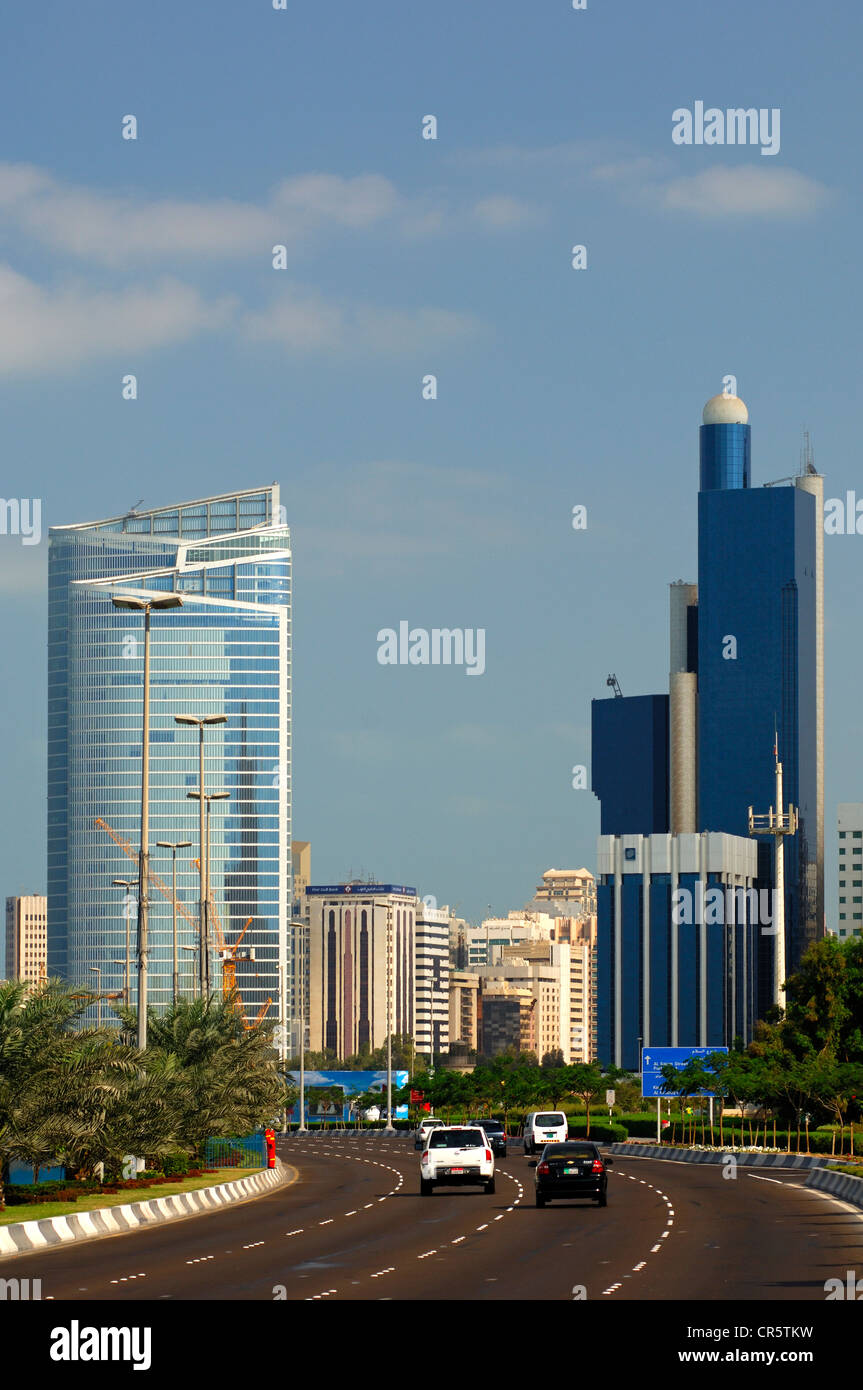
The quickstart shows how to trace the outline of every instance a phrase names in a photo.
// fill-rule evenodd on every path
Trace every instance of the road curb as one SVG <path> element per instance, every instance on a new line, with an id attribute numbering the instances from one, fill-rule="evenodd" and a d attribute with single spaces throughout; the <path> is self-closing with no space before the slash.
<path id="1" fill-rule="evenodd" d="M 74 1242 L 121 1234 L 216 1210 L 254 1198 L 296 1181 L 298 1175 L 296 1169 L 277 1160 L 276 1168 L 264 1170 L 249 1177 L 159 1198 L 0 1226 L 0 1257 L 45 1250 Z"/>
<path id="2" fill-rule="evenodd" d="M 743 1166 L 797 1169 L 801 1168 L 816 1169 L 825 1162 L 823 1156 L 778 1153 L 736 1152 L 732 1150 L 702 1151 L 658 1145 L 643 1145 L 621 1142 L 615 1142 L 607 1147 L 612 1153 L 630 1157 L 662 1159 L 700 1164 L 719 1164 L 725 1162 L 729 1156 L 734 1157 Z"/>
<path id="3" fill-rule="evenodd" d="M 853 1175 L 817 1167 L 808 1176 L 804 1186 L 827 1192 L 831 1195 L 846 1201 L 863 1210 L 863 1180 Z"/>

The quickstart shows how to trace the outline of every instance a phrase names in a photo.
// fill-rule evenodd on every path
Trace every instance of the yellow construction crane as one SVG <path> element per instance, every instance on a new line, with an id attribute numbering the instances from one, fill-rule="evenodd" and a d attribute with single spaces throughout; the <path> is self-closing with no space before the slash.
<path id="1" fill-rule="evenodd" d="M 224 936 L 211 893 L 208 899 L 208 913 L 216 950 L 222 963 L 222 983 L 223 997 L 227 997 L 236 987 L 236 965 L 238 960 L 254 960 L 254 947 L 237 954 L 243 937 L 254 919 L 249 917 L 233 946 L 229 946 Z M 179 898 L 175 900 L 171 888 L 150 868 L 148 874 L 149 882 L 171 903 L 175 903 L 177 911 L 197 933 L 199 924 Z M 102 818 L 97 818 L 95 824 L 106 832 L 131 860 L 137 864 L 139 855 L 132 843 L 120 835 Z M 253 1025 L 246 1017 L 242 998 L 237 991 L 238 1010 L 242 1013 L 244 1025 L 247 1029 L 258 1025 L 272 1002 L 271 996 L 262 1006 Z M 191 862 L 200 877 L 200 862 L 197 858 Z"/>

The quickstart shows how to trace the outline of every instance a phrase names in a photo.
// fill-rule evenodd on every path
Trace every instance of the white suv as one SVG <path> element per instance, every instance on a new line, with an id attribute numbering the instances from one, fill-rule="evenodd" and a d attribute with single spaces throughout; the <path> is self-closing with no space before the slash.
<path id="1" fill-rule="evenodd" d="M 438 1118 L 427 1116 L 421 1120 L 415 1132 L 415 1148 L 424 1148 L 427 1143 L 429 1135 L 435 1128 L 444 1128 L 444 1121 Z"/>
<path id="2" fill-rule="evenodd" d="M 429 1135 L 421 1158 L 420 1195 L 431 1195 L 436 1185 L 481 1185 L 488 1194 L 495 1193 L 495 1169 L 493 1152 L 482 1128 L 467 1126 L 448 1126 L 434 1129 Z"/>

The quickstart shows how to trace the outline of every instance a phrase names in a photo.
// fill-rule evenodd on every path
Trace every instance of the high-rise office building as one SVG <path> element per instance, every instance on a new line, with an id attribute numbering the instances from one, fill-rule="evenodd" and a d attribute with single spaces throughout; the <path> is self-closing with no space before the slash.
<path id="1" fill-rule="evenodd" d="M 413 888 L 399 885 L 356 882 L 331 886 L 309 886 L 305 892 L 310 899 L 309 953 L 309 1045 L 312 1050 L 331 1049 L 342 1059 L 359 1053 L 364 1046 L 374 1049 L 385 1045 L 388 1030 L 394 1034 L 414 1034 L 415 1016 L 414 950 L 417 913 L 423 908 Z"/>
<path id="2" fill-rule="evenodd" d="M 47 980 L 47 900 L 43 894 L 7 896 L 5 919 L 5 973 L 7 980 L 20 979 L 32 984 Z"/>
<path id="3" fill-rule="evenodd" d="M 785 839 L 786 925 L 786 974 L 794 970 L 808 945 L 824 932 L 823 849 L 823 621 L 823 481 L 808 458 L 789 485 L 751 486 L 748 410 L 740 399 L 720 394 L 705 405 L 701 430 L 701 486 L 698 505 L 697 815 L 700 829 L 747 835 L 749 807 L 765 813 L 774 801 L 774 730 L 784 774 L 784 798 L 798 809 L 799 831 Z M 762 839 L 759 850 L 761 882 L 772 883 L 773 845 Z M 763 938 L 760 966 L 761 979 L 769 983 L 773 941 Z M 762 990 L 762 1006 L 770 1002 Z"/>
<path id="4" fill-rule="evenodd" d="M 863 933 L 863 803 L 839 803 L 837 810 L 837 833 L 838 897 L 837 924 L 829 930 L 843 939 Z"/>
<path id="5" fill-rule="evenodd" d="M 278 1017 L 280 981 L 288 964 L 291 900 L 291 540 L 275 485 L 51 529 L 49 550 L 48 949 L 50 973 L 91 986 L 90 966 L 99 966 L 104 992 L 123 989 L 126 918 L 137 881 L 142 779 L 143 613 L 115 608 L 112 596 L 150 601 L 178 594 L 183 606 L 152 613 L 150 699 L 150 818 L 149 1001 L 158 1008 L 171 999 L 173 958 L 171 884 L 172 852 L 156 843 L 191 841 L 176 857 L 180 986 L 187 992 L 198 973 L 199 803 L 187 795 L 199 791 L 199 729 L 174 722 L 177 715 L 226 720 L 204 727 L 204 788 L 208 808 L 210 889 L 214 910 L 210 946 L 210 988 L 220 988 L 222 949 L 230 950 L 249 919 L 235 976 L 248 1017 Z M 133 919 L 131 1002 L 136 1000 Z M 128 891 L 111 884 L 124 878 L 134 886 Z"/>
<path id="6" fill-rule="evenodd" d="M 709 400 L 702 414 L 698 511 L 698 585 L 678 581 L 671 585 L 669 694 L 593 701 L 593 786 L 601 801 L 601 838 L 671 834 L 672 842 L 705 833 L 747 837 L 750 809 L 762 817 L 775 801 L 775 747 L 784 770 L 784 800 L 799 810 L 798 832 L 785 837 L 785 959 L 778 969 L 782 978 L 795 969 L 808 944 L 823 932 L 823 479 L 816 473 L 808 443 L 797 476 L 758 488 L 751 487 L 751 441 L 747 407 L 737 396 L 723 394 Z M 653 1047 L 672 1042 L 672 1013 L 654 1010 L 628 977 L 634 968 L 631 952 L 614 955 L 624 898 L 612 886 L 607 864 L 598 897 L 600 1007 L 606 1011 L 598 1047 L 608 1049 L 614 1015 L 609 989 L 622 1001 L 621 1028 Z M 772 1002 L 777 934 L 762 922 L 748 957 L 752 973 L 745 994 L 760 1015 Z M 772 836 L 756 840 L 757 873 L 752 886 L 769 892 L 775 879 Z M 698 1043 L 707 1017 L 718 1018 L 723 1009 L 718 993 L 700 1007 L 695 1038 L 676 1028 L 679 1044 Z M 706 976 L 699 966 L 698 989 L 723 990 L 720 970 Z"/>

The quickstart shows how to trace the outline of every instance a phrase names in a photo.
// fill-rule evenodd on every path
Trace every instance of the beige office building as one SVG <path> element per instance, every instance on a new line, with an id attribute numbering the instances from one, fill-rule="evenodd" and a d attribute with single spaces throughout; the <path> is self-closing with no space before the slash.
<path id="1" fill-rule="evenodd" d="M 6 957 L 5 970 L 7 979 L 22 979 L 34 985 L 47 978 L 47 898 L 43 895 L 35 894 L 6 897 Z"/>
<path id="2" fill-rule="evenodd" d="M 331 1049 L 341 1060 L 357 1053 L 366 1044 L 373 1049 L 385 1045 L 388 1029 L 394 1034 L 415 1034 L 415 984 L 414 969 L 416 918 L 423 906 L 412 887 L 357 882 L 331 887 L 310 886 L 306 892 L 310 902 L 309 947 L 309 1046 L 312 1051 Z"/>
<path id="3" fill-rule="evenodd" d="M 451 970 L 449 978 L 449 1044 L 451 1052 L 454 1043 L 463 1045 L 473 1051 L 477 1051 L 479 1047 L 479 1037 L 478 1024 L 480 982 L 478 973 L 459 970 Z"/>
<path id="4" fill-rule="evenodd" d="M 544 873 L 542 883 L 537 887 L 532 906 L 555 915 L 581 916 L 596 913 L 596 883 L 594 875 L 585 868 L 574 870 L 560 870 L 552 868 Z"/>
<path id="5" fill-rule="evenodd" d="M 492 992 L 503 982 L 530 992 L 533 1000 L 532 1019 L 533 1044 L 531 1049 L 540 1061 L 546 1053 L 560 1051 L 567 1065 L 571 1058 L 570 986 L 570 945 L 535 940 L 503 948 L 501 963 L 478 967 L 482 987 L 483 1051 L 487 1046 L 485 995 Z"/>

